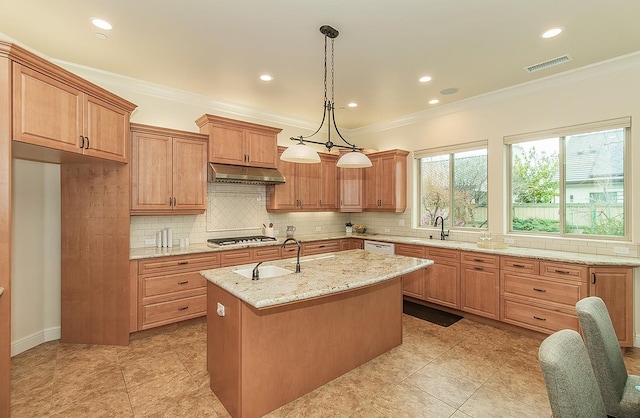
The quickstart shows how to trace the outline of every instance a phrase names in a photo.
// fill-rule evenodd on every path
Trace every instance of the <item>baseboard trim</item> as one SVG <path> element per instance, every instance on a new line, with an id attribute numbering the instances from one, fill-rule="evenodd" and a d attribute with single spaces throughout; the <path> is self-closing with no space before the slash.
<path id="1" fill-rule="evenodd" d="M 45 329 L 14 341 L 12 341 L 11 348 L 11 355 L 12 357 L 39 345 L 45 342 L 60 339 L 61 334 L 61 330 L 60 326 Z"/>

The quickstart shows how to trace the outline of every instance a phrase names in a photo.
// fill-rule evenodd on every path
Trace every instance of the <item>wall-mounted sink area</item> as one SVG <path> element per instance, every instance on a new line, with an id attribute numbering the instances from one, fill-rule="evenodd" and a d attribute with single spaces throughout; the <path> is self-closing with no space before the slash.
<path id="1" fill-rule="evenodd" d="M 264 266 L 259 266 L 259 278 L 261 279 L 278 277 L 294 273 L 294 271 L 288 269 L 273 265 L 268 265 Z M 251 279 L 252 277 L 253 267 L 233 270 L 233 272 L 242 276 Z"/>

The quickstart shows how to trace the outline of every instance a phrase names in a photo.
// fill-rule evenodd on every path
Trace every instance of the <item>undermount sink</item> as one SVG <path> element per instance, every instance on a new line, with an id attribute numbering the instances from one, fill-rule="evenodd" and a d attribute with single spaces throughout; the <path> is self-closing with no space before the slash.
<path id="1" fill-rule="evenodd" d="M 278 266 L 270 265 L 262 266 L 258 267 L 259 273 L 259 278 L 262 279 L 278 277 L 293 273 L 295 271 L 284 268 Z M 250 279 L 252 279 L 253 267 L 248 268 L 233 270 L 233 272 Z"/>

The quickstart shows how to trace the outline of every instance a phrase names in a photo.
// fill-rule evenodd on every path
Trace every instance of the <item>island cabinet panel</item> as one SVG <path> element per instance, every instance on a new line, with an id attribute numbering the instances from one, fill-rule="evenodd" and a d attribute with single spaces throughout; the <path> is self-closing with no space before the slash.
<path id="1" fill-rule="evenodd" d="M 499 319 L 500 306 L 499 301 L 500 296 L 499 263 L 499 257 L 485 254 L 468 252 L 462 252 L 461 257 L 461 309 L 468 312 L 493 319 Z"/>
<path id="2" fill-rule="evenodd" d="M 578 323 L 575 311 L 575 305 L 578 300 L 587 296 L 588 290 L 586 266 L 574 264 L 545 261 L 516 257 L 502 256 L 501 261 L 500 285 L 501 299 L 501 321 L 549 334 L 564 328 L 578 330 Z"/>
<path id="3" fill-rule="evenodd" d="M 205 253 L 200 254 L 160 257 L 141 260 L 131 262 L 130 272 L 135 272 L 137 279 L 137 303 L 135 304 L 137 325 L 133 331 L 146 329 L 200 316 L 206 315 L 206 280 L 198 271 L 221 267 L 219 253 Z"/>
<path id="4" fill-rule="evenodd" d="M 621 347 L 633 347 L 633 269 L 622 267 L 591 267 L 589 270 L 589 296 L 599 296 L 605 303 L 618 338 Z"/>
<path id="5" fill-rule="evenodd" d="M 210 386 L 232 417 L 259 417 L 301 396 L 402 343 L 402 286 L 400 277 L 379 284 L 321 297 L 259 310 L 244 303 L 212 283 L 208 283 L 208 305 L 211 312 L 215 312 L 219 302 L 225 309 L 225 315 L 208 315 L 208 370 L 210 374 Z"/>
<path id="6" fill-rule="evenodd" d="M 200 127 L 200 132 L 209 136 L 209 144 L 208 161 L 226 164 L 270 168 L 276 168 L 277 160 L 277 135 L 282 129 L 206 114 L 196 120 L 196 124 Z"/>
<path id="7" fill-rule="evenodd" d="M 199 214 L 205 211 L 207 203 L 206 197 L 207 171 L 206 161 L 207 147 L 207 137 L 204 135 L 169 129 L 137 124 L 131 124 L 132 140 L 131 177 L 131 214 L 136 215 L 171 214 Z"/>
<path id="8" fill-rule="evenodd" d="M 426 300 L 426 295 L 428 271 L 432 266 L 409 273 L 403 276 L 403 293 L 404 295 L 419 299 Z M 426 258 L 426 247 L 406 244 L 396 244 L 395 249 L 395 254 L 400 255 L 421 258 Z"/>
<path id="9" fill-rule="evenodd" d="M 127 162 L 129 150 L 129 116 L 135 106 L 105 91 L 101 91 L 103 98 L 89 93 L 82 88 L 93 91 L 97 88 L 84 81 L 80 82 L 74 77 L 68 78 L 64 72 L 49 74 L 18 63 L 13 63 L 13 140 L 67 152 L 120 162 Z"/>
<path id="10" fill-rule="evenodd" d="M 434 260 L 434 264 L 430 266 L 426 269 L 426 291 L 425 295 L 427 301 L 456 309 L 460 309 L 460 252 L 456 250 L 428 247 L 426 250 L 426 258 Z"/>
<path id="11" fill-rule="evenodd" d="M 406 207 L 407 151 L 397 150 L 393 150 L 374 153 L 368 155 L 372 162 L 372 166 L 364 169 L 365 177 L 365 210 L 372 211 L 405 212 Z"/>
<path id="12" fill-rule="evenodd" d="M 364 208 L 364 169 L 360 168 L 338 168 L 339 200 L 339 208 L 340 212 L 362 212 Z"/>

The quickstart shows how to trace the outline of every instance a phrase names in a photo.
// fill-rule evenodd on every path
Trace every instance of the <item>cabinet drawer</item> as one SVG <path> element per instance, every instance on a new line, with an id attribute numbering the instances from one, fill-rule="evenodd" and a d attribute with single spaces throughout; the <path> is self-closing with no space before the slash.
<path id="1" fill-rule="evenodd" d="M 426 248 L 421 246 L 406 244 L 395 244 L 395 253 L 398 255 L 409 256 L 419 258 L 425 258 Z"/>
<path id="2" fill-rule="evenodd" d="M 327 241 L 308 242 L 302 244 L 302 253 L 304 256 L 324 253 L 340 251 L 340 245 L 338 240 L 325 240 Z"/>
<path id="3" fill-rule="evenodd" d="M 145 259 L 138 262 L 138 273 L 141 275 L 146 275 L 169 274 L 174 272 L 181 273 L 211 269 L 220 267 L 220 260 L 219 253 L 207 253 L 198 255 L 174 256 Z"/>
<path id="4" fill-rule="evenodd" d="M 586 284 L 573 281 L 547 280 L 540 278 L 536 278 L 520 276 L 507 272 L 502 272 L 502 289 L 504 294 L 511 294 L 534 298 L 547 301 L 565 304 L 573 308 L 576 302 L 587 295 Z"/>
<path id="5" fill-rule="evenodd" d="M 498 268 L 499 266 L 499 256 L 485 254 L 473 252 L 461 252 L 461 263 L 466 264 L 477 266 L 491 267 Z"/>
<path id="6" fill-rule="evenodd" d="M 220 252 L 220 261 L 221 267 L 225 267 L 250 263 L 253 261 L 252 251 L 248 248 L 245 249 L 231 250 Z"/>
<path id="7" fill-rule="evenodd" d="M 531 259 L 524 258 L 506 257 L 502 256 L 500 260 L 501 269 L 506 270 L 510 270 L 530 274 L 538 274 L 540 270 L 539 261 Z"/>
<path id="8" fill-rule="evenodd" d="M 564 279 L 586 281 L 587 275 L 587 268 L 584 266 L 572 264 L 556 263 L 544 261 L 540 261 L 540 275 L 544 276 L 555 277 Z"/>
<path id="9" fill-rule="evenodd" d="M 281 250 L 280 246 L 270 246 L 266 247 L 253 248 L 253 261 L 264 261 L 275 260 L 280 259 L 281 255 L 280 249 Z"/>
<path id="10" fill-rule="evenodd" d="M 569 313 L 542 306 L 536 306 L 505 298 L 503 301 L 503 309 L 502 311 L 503 321 L 509 323 L 549 334 L 562 329 L 569 329 L 578 330 L 578 323 L 577 316 Z"/>
<path id="11" fill-rule="evenodd" d="M 178 292 L 206 287 L 206 279 L 198 273 L 188 273 L 186 274 L 180 274 L 165 276 L 144 278 L 142 282 L 142 299 L 146 298 Z"/>
<path id="12" fill-rule="evenodd" d="M 426 256 L 434 261 L 443 262 L 449 261 L 450 262 L 458 262 L 460 258 L 459 255 L 461 251 L 455 250 L 436 248 L 428 248 L 426 251 Z"/>
<path id="13" fill-rule="evenodd" d="M 166 302 L 155 303 L 143 306 L 142 311 L 142 327 L 143 329 L 168 323 L 172 323 L 177 321 L 204 315 L 206 314 L 207 304 L 207 296 L 205 294 Z"/>

